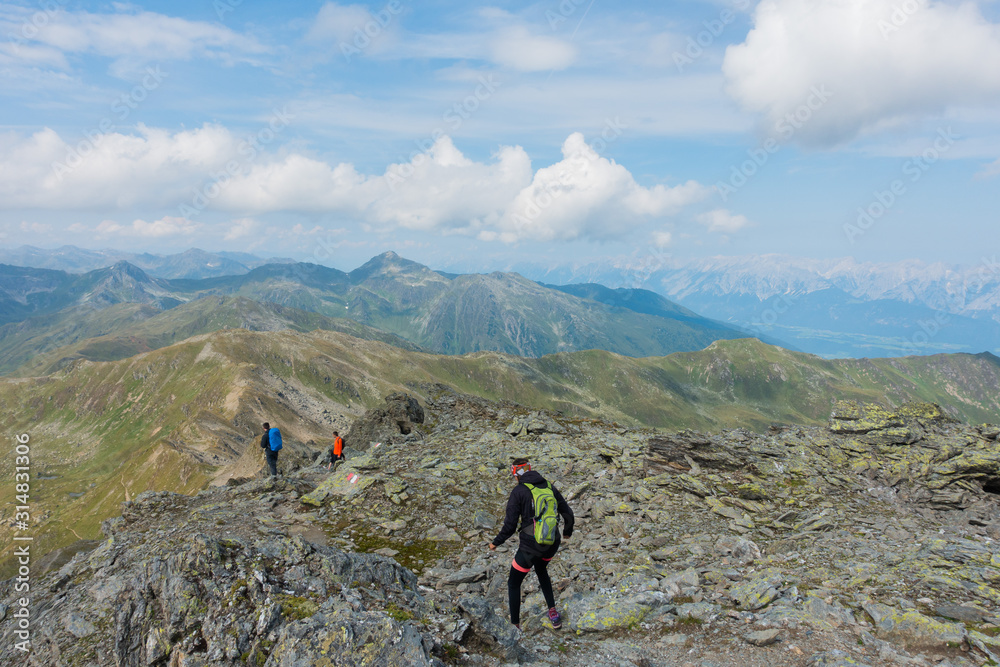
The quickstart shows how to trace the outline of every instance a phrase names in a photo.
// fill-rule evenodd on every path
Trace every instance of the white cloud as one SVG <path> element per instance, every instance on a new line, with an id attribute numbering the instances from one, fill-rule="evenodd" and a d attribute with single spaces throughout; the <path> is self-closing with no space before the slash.
<path id="1" fill-rule="evenodd" d="M 259 228 L 259 223 L 251 218 L 242 218 L 232 221 L 231 225 L 224 235 L 224 240 L 231 241 L 246 237 L 255 233 Z"/>
<path id="2" fill-rule="evenodd" d="M 731 213 L 730 211 L 723 209 L 716 209 L 698 216 L 697 219 L 699 223 L 707 227 L 710 232 L 729 234 L 737 232 L 750 224 L 750 222 L 745 216 Z"/>
<path id="3" fill-rule="evenodd" d="M 979 178 L 990 178 L 1000 176 L 1000 159 L 984 166 L 982 170 L 975 175 Z"/>
<path id="4" fill-rule="evenodd" d="M 672 244 L 673 238 L 672 233 L 668 231 L 657 231 L 652 234 L 652 243 L 654 247 L 662 249 L 667 247 Z"/>
<path id="5" fill-rule="evenodd" d="M 755 10 L 753 27 L 744 43 L 728 47 L 723 67 L 731 95 L 747 109 L 763 114 L 770 129 L 806 145 L 833 145 L 879 129 L 924 116 L 940 114 L 949 107 L 995 105 L 1000 98 L 1000 67 L 991 65 L 1000 61 L 1000 27 L 985 20 L 973 1 L 957 5 L 919 0 L 762 0 Z M 815 88 L 826 88 L 832 95 L 828 101 L 805 111 Z M 798 113 L 801 127 L 787 121 L 782 129 L 777 126 L 790 115 Z"/>
<path id="6" fill-rule="evenodd" d="M 328 46 L 329 50 L 345 57 L 350 62 L 355 56 L 380 54 L 395 45 L 399 38 L 398 20 L 403 6 L 386 4 L 373 12 L 363 5 L 343 5 L 333 2 L 327 2 L 322 6 L 306 36 L 306 40 L 314 44 Z"/>
<path id="7" fill-rule="evenodd" d="M 137 58 L 145 60 L 188 59 L 196 57 L 219 57 L 229 60 L 241 55 L 265 53 L 267 49 L 252 38 L 241 35 L 218 23 L 189 20 L 146 11 L 102 14 L 59 10 L 37 12 L 44 20 L 37 29 L 26 16 L 19 24 L 7 16 L 5 33 L 16 37 L 1 49 L 7 56 L 25 62 L 60 67 L 68 66 L 63 53 L 90 53 L 112 58 Z"/>
<path id="8" fill-rule="evenodd" d="M 487 239 L 497 238 L 510 242 L 525 239 L 548 240 L 569 240 L 582 237 L 604 239 L 617 237 L 649 219 L 672 215 L 685 206 L 706 197 L 711 190 L 693 181 L 671 188 L 661 185 L 648 188 L 639 185 L 625 167 L 599 155 L 586 143 L 582 134 L 574 133 L 563 144 L 563 161 L 538 170 L 531 183 L 520 192 L 506 209 L 497 226 L 497 232 L 488 232 L 482 236 Z"/>
<path id="9" fill-rule="evenodd" d="M 228 160 L 238 156 L 239 141 L 226 129 L 212 125 L 171 134 L 165 130 L 139 126 L 137 135 L 116 133 L 98 134 L 67 141 L 48 127 L 24 139 L 0 140 L 0 197 L 8 208 L 69 209 L 105 206 L 124 207 L 138 203 L 168 201 L 190 193 L 197 186 L 211 178 L 211 174 L 222 169 Z"/>
<path id="10" fill-rule="evenodd" d="M 518 146 L 502 146 L 489 162 L 477 162 L 463 155 L 448 136 L 440 135 L 428 152 L 415 155 L 409 162 L 389 165 L 383 174 L 362 174 L 350 163 L 331 164 L 295 152 L 279 156 L 261 151 L 252 160 L 239 150 L 240 142 L 225 128 L 208 125 L 198 129 L 173 133 L 141 126 L 136 135 L 110 134 L 96 136 L 71 146 L 50 128 L 20 139 L 13 135 L 0 136 L 0 209 L 101 210 L 153 209 L 173 213 L 151 224 L 138 219 L 129 226 L 107 221 L 98 226 L 97 233 L 157 237 L 191 232 L 200 212 L 231 212 L 245 217 L 231 221 L 220 233 L 228 241 L 252 234 L 258 227 L 252 216 L 274 212 L 333 214 L 384 231 L 400 228 L 432 233 L 473 235 L 502 241 L 594 239 L 616 238 L 651 220 L 663 219 L 712 192 L 693 180 L 675 187 L 639 185 L 627 168 L 597 154 L 578 132 L 566 138 L 561 161 L 535 171 L 525 150 Z M 195 192 L 206 194 L 194 210 Z"/>
<path id="11" fill-rule="evenodd" d="M 307 34 L 306 38 L 311 41 L 321 41 L 333 39 L 339 42 L 352 43 L 356 36 L 354 30 L 359 30 L 363 34 L 365 23 L 373 19 L 369 11 L 364 5 L 342 5 L 332 2 L 327 2 L 321 8 Z"/>
<path id="12" fill-rule="evenodd" d="M 135 219 L 131 225 L 121 225 L 111 220 L 106 220 L 99 223 L 94 231 L 100 236 L 122 236 L 148 238 L 163 238 L 193 234 L 199 226 L 186 219 L 176 217 L 166 216 L 158 220 L 151 222 L 147 222 L 141 219 Z"/>
<path id="13" fill-rule="evenodd" d="M 493 39 L 492 52 L 494 61 L 504 66 L 527 72 L 565 69 L 573 64 L 577 58 L 577 50 L 572 44 L 554 37 L 534 35 L 521 25 L 504 30 Z"/>
<path id="14" fill-rule="evenodd" d="M 51 225 L 43 223 L 22 221 L 20 225 L 21 231 L 29 232 L 39 234 L 46 234 L 50 233 L 52 229 Z"/>

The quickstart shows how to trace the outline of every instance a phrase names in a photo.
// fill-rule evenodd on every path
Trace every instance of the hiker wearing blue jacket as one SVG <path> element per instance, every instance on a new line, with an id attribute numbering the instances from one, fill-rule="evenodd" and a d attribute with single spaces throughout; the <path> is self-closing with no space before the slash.
<path id="1" fill-rule="evenodd" d="M 261 448 L 265 450 L 266 459 L 270 470 L 271 477 L 277 476 L 277 465 L 278 453 L 281 447 L 280 431 L 276 428 L 272 429 L 266 421 L 263 425 L 263 433 L 260 443 Z M 277 437 L 272 435 L 272 431 L 277 432 Z M 275 449 L 273 443 L 277 441 L 277 449 Z"/>

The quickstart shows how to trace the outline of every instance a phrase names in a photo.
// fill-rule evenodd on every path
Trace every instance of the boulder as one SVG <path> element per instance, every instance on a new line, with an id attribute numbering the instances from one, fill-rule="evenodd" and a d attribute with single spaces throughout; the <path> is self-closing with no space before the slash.
<path id="1" fill-rule="evenodd" d="M 386 444 L 403 442 L 413 437 L 419 437 L 418 425 L 424 423 L 425 417 L 424 411 L 415 398 L 406 394 L 398 393 L 385 397 L 385 406 L 372 409 L 354 423 L 345 438 L 345 444 L 349 443 L 351 447 L 361 450 L 366 450 L 374 443 L 379 442 Z"/>
<path id="2" fill-rule="evenodd" d="M 768 574 L 757 576 L 747 581 L 735 584 L 729 591 L 729 597 L 736 606 L 742 610 L 753 611 L 765 607 L 779 597 L 780 593 L 777 587 L 781 584 L 781 576 Z"/>
<path id="3" fill-rule="evenodd" d="M 613 631 L 637 626 L 653 608 L 649 601 L 632 598 L 613 597 L 609 598 L 601 595 L 591 595 L 572 603 L 568 608 L 569 626 L 573 631 L 588 633 Z"/>

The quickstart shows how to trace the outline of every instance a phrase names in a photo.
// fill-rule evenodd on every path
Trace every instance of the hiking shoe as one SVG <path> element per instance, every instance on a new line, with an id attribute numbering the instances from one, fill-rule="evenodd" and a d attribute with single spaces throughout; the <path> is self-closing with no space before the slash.
<path id="1" fill-rule="evenodd" d="M 553 629 L 557 629 L 561 628 L 561 617 L 557 610 L 553 607 L 548 610 L 548 617 L 552 625 Z"/>

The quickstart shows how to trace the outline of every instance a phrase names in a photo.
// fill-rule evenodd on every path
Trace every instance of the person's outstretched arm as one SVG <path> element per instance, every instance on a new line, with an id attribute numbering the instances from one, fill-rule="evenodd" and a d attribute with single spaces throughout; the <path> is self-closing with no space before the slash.
<path id="1" fill-rule="evenodd" d="M 516 532 L 521 513 L 521 504 L 518 491 L 522 487 L 516 487 L 511 493 L 507 504 L 505 518 L 503 525 L 499 533 L 492 543 L 493 546 L 500 546 Z"/>

